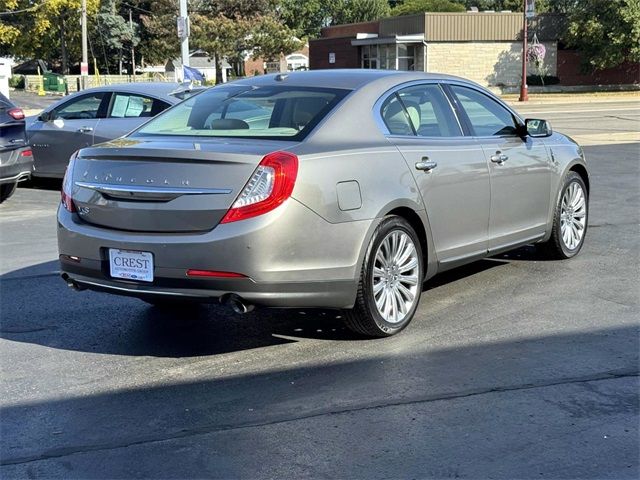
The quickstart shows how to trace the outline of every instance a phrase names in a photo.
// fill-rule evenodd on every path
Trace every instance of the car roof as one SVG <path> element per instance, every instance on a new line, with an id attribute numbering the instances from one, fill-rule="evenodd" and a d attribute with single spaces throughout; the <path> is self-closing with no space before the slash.
<path id="1" fill-rule="evenodd" d="M 91 88 L 82 91 L 75 94 L 74 95 L 84 94 L 94 92 L 118 92 L 135 93 L 153 96 L 160 97 L 173 103 L 177 103 L 182 100 L 170 95 L 173 92 L 180 89 L 181 85 L 175 82 L 136 82 L 132 83 L 114 84 Z"/>
<path id="2" fill-rule="evenodd" d="M 357 69 L 328 69 L 324 70 L 315 70 L 291 72 L 279 74 L 272 74 L 248 77 L 228 84 L 261 86 L 278 84 L 305 87 L 317 87 L 350 89 L 354 90 L 378 80 L 385 79 L 389 80 L 396 79 L 398 83 L 414 80 L 465 80 L 461 78 L 449 75 L 428 73 L 391 70 Z"/>

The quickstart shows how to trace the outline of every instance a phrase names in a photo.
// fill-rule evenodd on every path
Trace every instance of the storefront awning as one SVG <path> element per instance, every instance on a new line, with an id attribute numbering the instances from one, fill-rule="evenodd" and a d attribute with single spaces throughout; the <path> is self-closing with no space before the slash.
<path id="1" fill-rule="evenodd" d="M 387 44 L 419 43 L 424 43 L 424 34 L 414 34 L 412 35 L 396 35 L 392 37 L 377 37 L 363 38 L 359 39 L 357 38 L 351 41 L 352 46 L 374 45 Z"/>

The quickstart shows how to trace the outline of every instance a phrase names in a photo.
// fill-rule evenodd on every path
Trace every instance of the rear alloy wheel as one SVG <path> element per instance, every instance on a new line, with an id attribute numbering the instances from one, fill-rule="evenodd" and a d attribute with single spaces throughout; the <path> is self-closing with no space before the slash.
<path id="1" fill-rule="evenodd" d="M 0 203 L 4 202 L 6 200 L 13 195 L 17 187 L 17 182 L 15 183 L 11 183 L 1 184 L 0 187 Z"/>
<path id="2" fill-rule="evenodd" d="M 405 219 L 395 216 L 389 216 L 384 219 L 374 233 L 365 258 L 359 283 L 356 304 L 346 315 L 346 323 L 349 328 L 359 334 L 376 337 L 391 336 L 407 326 L 413 317 L 421 296 L 423 273 L 423 258 L 420 242 L 414 230 Z"/>
<path id="3" fill-rule="evenodd" d="M 556 207 L 551 238 L 542 247 L 550 258 L 565 259 L 575 256 L 582 247 L 587 229 L 588 215 L 588 196 L 586 187 L 580 175 L 571 171 L 566 176 Z"/>

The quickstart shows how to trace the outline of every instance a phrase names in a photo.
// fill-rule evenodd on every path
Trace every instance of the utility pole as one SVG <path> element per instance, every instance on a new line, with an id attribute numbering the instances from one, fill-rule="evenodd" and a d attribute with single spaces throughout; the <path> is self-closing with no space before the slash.
<path id="1" fill-rule="evenodd" d="M 131 64 L 133 79 L 134 83 L 136 80 L 136 75 L 135 54 L 134 45 L 133 41 L 134 33 L 132 18 L 132 11 L 133 10 L 129 9 L 129 21 L 131 33 Z"/>
<path id="2" fill-rule="evenodd" d="M 80 71 L 81 69 L 81 85 L 82 89 L 86 89 L 88 85 L 88 59 L 87 36 L 87 4 L 86 0 L 82 0 L 81 11 L 81 22 L 82 44 L 82 61 Z"/>
<path id="3" fill-rule="evenodd" d="M 189 44 L 188 40 L 190 27 L 187 9 L 187 0 L 180 0 L 179 7 L 178 30 L 178 34 L 181 40 L 181 58 L 183 66 L 189 66 Z"/>
<path id="4" fill-rule="evenodd" d="M 519 101 L 524 102 L 528 101 L 527 73 L 527 63 L 528 33 L 528 11 L 527 13 L 528 0 L 523 0 L 524 4 L 523 13 L 523 36 L 522 59 L 522 76 L 520 94 Z"/>

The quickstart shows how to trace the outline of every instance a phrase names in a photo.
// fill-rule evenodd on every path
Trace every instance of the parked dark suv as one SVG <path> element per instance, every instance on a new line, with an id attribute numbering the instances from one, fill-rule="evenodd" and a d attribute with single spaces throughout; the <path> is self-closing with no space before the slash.
<path id="1" fill-rule="evenodd" d="M 25 116 L 23 111 L 7 99 L 4 95 L 0 94 L 0 204 L 14 193 L 18 182 L 28 179 L 31 175 L 33 160 L 31 149 L 27 146 L 25 130 Z"/>

